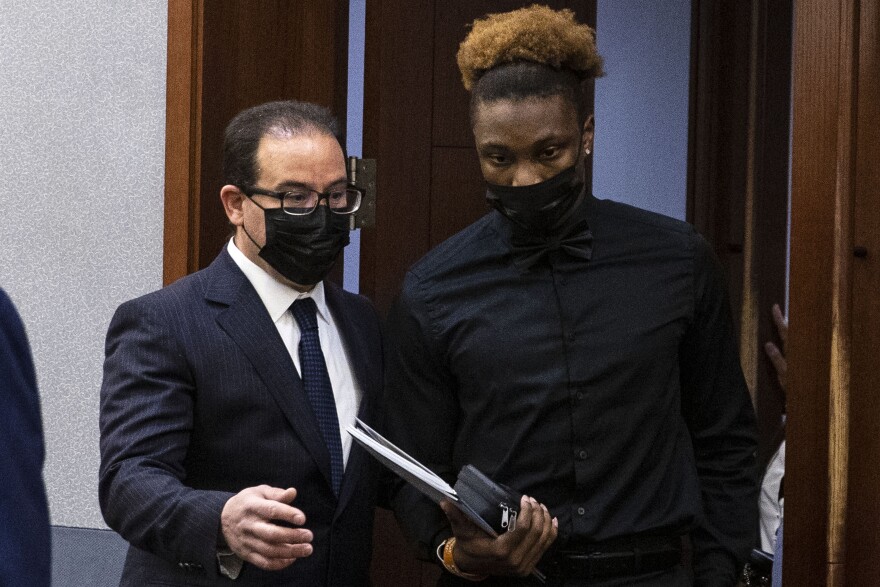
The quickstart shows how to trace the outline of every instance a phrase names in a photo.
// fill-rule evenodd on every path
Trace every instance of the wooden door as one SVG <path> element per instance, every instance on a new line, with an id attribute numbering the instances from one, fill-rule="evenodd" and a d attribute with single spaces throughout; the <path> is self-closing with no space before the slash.
<path id="1" fill-rule="evenodd" d="M 166 127 L 164 282 L 169 283 L 210 263 L 232 234 L 218 196 L 222 184 L 222 143 L 225 126 L 240 110 L 268 101 L 293 98 L 318 103 L 331 109 L 343 125 L 345 121 L 347 86 L 348 0 L 278 0 L 254 2 L 246 0 L 176 0 L 169 2 L 168 59 Z M 341 262 L 332 277 L 341 284 Z"/>
<path id="2" fill-rule="evenodd" d="M 880 0 L 838 2 L 800 0 L 795 9 L 790 343 L 787 442 L 784 584 L 789 585 L 877 586 L 880 582 L 880 473 L 880 442 L 876 431 L 880 413 L 880 376 L 877 368 L 880 358 L 880 124 Z"/>

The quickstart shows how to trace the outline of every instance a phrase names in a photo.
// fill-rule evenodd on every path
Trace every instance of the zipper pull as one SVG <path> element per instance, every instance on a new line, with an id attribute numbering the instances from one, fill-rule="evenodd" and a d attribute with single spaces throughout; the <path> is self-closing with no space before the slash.
<path id="1" fill-rule="evenodd" d="M 500 506 L 502 510 L 501 527 L 503 528 L 507 528 L 509 524 L 509 509 L 507 505 L 501 502 Z"/>
<path id="2" fill-rule="evenodd" d="M 518 513 L 516 510 L 511 509 L 510 511 L 508 532 L 515 530 Z"/>

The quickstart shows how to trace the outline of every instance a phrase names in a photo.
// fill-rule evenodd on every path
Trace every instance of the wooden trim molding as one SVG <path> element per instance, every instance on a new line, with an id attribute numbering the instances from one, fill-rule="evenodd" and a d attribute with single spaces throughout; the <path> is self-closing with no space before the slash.
<path id="1" fill-rule="evenodd" d="M 758 339 L 760 318 L 759 295 L 760 288 L 755 274 L 756 237 L 755 212 L 756 168 L 758 153 L 758 133 L 760 100 L 763 96 L 759 85 L 760 59 L 762 53 L 761 38 L 761 26 L 763 22 L 759 15 L 758 0 L 752 0 L 750 13 L 751 19 L 749 34 L 748 66 L 748 79 L 747 116 L 745 176 L 745 186 L 743 208 L 742 271 L 742 289 L 740 313 L 740 360 L 744 376 L 752 397 L 753 403 L 758 406 L 758 366 L 763 346 Z"/>
<path id="2" fill-rule="evenodd" d="M 168 41 L 166 103 L 165 188 L 163 282 L 166 285 L 198 269 L 199 204 L 201 145 L 201 105 L 203 0 L 170 0 L 168 4 Z"/>
<path id="3" fill-rule="evenodd" d="M 849 406 L 848 431 L 847 514 L 845 552 L 847 585 L 854 587 L 880 585 L 880 534 L 877 530 L 880 525 L 880 476 L 880 438 L 877 434 L 877 422 L 880 414 L 880 300 L 880 209 L 880 127 L 877 123 L 880 118 L 880 0 L 862 0 L 857 4 L 859 28 L 856 49 L 850 54 L 858 56 L 857 117 L 854 190 L 855 194 L 852 204 L 852 250 L 842 252 L 851 258 L 851 267 L 846 271 L 851 280 L 849 324 L 850 345 L 848 358 L 848 402 Z"/>
<path id="4" fill-rule="evenodd" d="M 822 0 L 800 0 L 795 11 L 792 206 L 790 345 L 788 357 L 789 379 L 789 422 L 787 432 L 785 548 L 783 572 L 785 585 L 876 585 L 876 576 L 867 583 L 854 577 L 867 577 L 864 562 L 848 558 L 848 526 L 856 513 L 849 508 L 852 434 L 868 432 L 852 428 L 851 400 L 857 390 L 852 386 L 853 320 L 853 259 L 859 125 L 858 121 L 860 54 L 860 7 L 877 1 L 829 2 Z M 869 540 L 876 542 L 876 526 Z"/>
<path id="5" fill-rule="evenodd" d="M 827 539 L 828 587 L 843 587 L 846 583 L 846 555 L 845 542 L 848 505 L 849 402 L 852 336 L 851 315 L 853 228 L 853 203 L 855 195 L 857 119 L 859 24 L 857 3 L 843 2 L 840 6 L 840 55 L 838 65 L 838 93 L 837 149 L 833 243 L 831 319 L 831 347 L 829 384 L 828 479 L 828 534 Z"/>

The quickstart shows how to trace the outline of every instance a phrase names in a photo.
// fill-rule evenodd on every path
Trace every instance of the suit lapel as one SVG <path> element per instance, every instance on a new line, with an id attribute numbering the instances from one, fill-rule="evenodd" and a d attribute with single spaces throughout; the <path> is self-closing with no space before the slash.
<path id="1" fill-rule="evenodd" d="M 225 248 L 211 267 L 217 266 L 217 276 L 211 283 L 206 294 L 206 299 L 229 306 L 217 314 L 217 322 L 239 347 L 254 367 L 293 429 L 307 449 L 329 484 L 330 474 L 329 454 L 320 432 L 299 376 L 285 346 L 262 301 L 250 283 L 231 258 Z"/>
<path id="2" fill-rule="evenodd" d="M 374 386 L 369 377 L 369 368 L 378 369 L 379 365 L 370 365 L 376 358 L 366 346 L 368 341 L 358 327 L 359 318 L 345 301 L 343 292 L 335 285 L 325 280 L 325 298 L 346 350 L 348 361 L 352 367 L 354 378 L 361 392 L 361 401 L 357 417 L 370 422 L 374 403 Z M 357 442 L 353 442 L 345 472 L 336 513 L 337 517 L 343 510 L 357 487 L 362 475 L 362 470 L 370 457 Z"/>

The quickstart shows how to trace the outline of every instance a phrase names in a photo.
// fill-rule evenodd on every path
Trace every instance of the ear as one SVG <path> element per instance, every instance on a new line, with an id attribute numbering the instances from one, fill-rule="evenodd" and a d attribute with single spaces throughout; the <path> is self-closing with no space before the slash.
<path id="1" fill-rule="evenodd" d="M 231 224 L 240 227 L 243 223 L 243 204 L 246 197 L 236 186 L 230 185 L 224 185 L 220 192 L 220 198 L 223 204 L 225 212 Z"/>
<path id="2" fill-rule="evenodd" d="M 585 154 L 589 156 L 593 150 L 593 145 L 595 122 L 593 114 L 590 114 L 584 123 L 584 126 L 582 132 L 582 144 Z"/>

